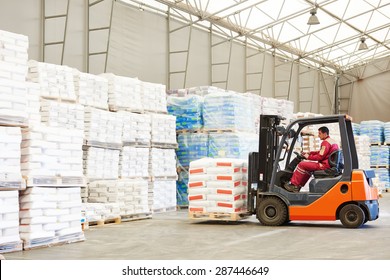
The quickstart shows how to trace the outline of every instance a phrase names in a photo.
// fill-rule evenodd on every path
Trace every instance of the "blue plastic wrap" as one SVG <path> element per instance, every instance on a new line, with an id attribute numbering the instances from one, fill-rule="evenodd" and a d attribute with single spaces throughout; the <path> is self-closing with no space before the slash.
<path id="1" fill-rule="evenodd" d="M 352 123 L 352 127 L 353 133 L 355 136 L 360 135 L 360 124 L 354 123 Z"/>
<path id="2" fill-rule="evenodd" d="M 207 157 L 208 153 L 208 134 L 204 133 L 183 133 L 178 135 L 177 139 L 178 143 L 178 149 L 176 150 L 176 154 L 179 162 L 182 166 L 188 167 L 190 162 L 204 157 Z"/>
<path id="3" fill-rule="evenodd" d="M 375 169 L 374 169 L 376 176 L 377 178 L 378 176 L 379 181 L 384 183 L 384 187 L 386 188 L 390 188 L 390 178 L 389 169 L 385 168 L 377 168 Z"/>
<path id="4" fill-rule="evenodd" d="M 386 122 L 385 124 L 384 122 L 384 141 L 389 144 L 390 144 L 390 122 Z"/>
<path id="5" fill-rule="evenodd" d="M 259 136 L 254 133 L 209 133 L 209 157 L 216 158 L 238 158 L 247 160 L 250 152 L 254 152 L 258 151 L 258 142 Z"/>
<path id="6" fill-rule="evenodd" d="M 364 135 L 365 134 L 369 136 L 370 138 L 370 143 L 378 144 L 383 143 L 384 139 L 384 123 L 380 121 L 375 120 L 371 120 L 369 121 L 362 121 L 360 124 L 360 135 Z"/>
<path id="7" fill-rule="evenodd" d="M 390 146 L 371 146 L 370 149 L 371 150 L 370 161 L 371 166 L 388 166 L 390 162 Z"/>
<path id="8" fill-rule="evenodd" d="M 230 92 L 226 92 L 224 93 L 212 93 L 205 96 L 204 103 L 203 112 L 204 128 L 210 130 L 230 130 L 250 132 L 254 132 L 254 127 L 253 123 L 250 99 L 246 96 Z"/>
<path id="9" fill-rule="evenodd" d="M 176 180 L 177 192 L 176 191 L 177 198 L 177 205 L 182 206 L 188 206 L 188 171 L 184 170 L 179 173 L 179 176 L 177 182 Z"/>
<path id="10" fill-rule="evenodd" d="M 167 100 L 167 105 L 168 113 L 172 115 L 176 116 L 176 130 L 193 130 L 202 128 L 203 126 L 202 110 L 203 106 L 203 97 L 195 95 L 187 95 L 189 96 L 181 97 L 169 96 Z"/>

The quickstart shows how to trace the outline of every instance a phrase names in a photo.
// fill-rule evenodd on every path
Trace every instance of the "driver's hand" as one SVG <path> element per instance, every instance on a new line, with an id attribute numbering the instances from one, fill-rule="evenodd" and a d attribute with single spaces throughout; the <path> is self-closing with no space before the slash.
<path id="1" fill-rule="evenodd" d="M 308 158 L 309 154 L 305 152 L 301 153 L 301 156 L 305 158 L 306 160 Z"/>

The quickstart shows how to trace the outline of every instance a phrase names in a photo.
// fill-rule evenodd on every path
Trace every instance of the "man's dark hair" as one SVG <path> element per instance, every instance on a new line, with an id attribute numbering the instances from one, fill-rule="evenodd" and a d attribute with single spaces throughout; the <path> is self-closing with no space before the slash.
<path id="1" fill-rule="evenodd" d="M 329 134 L 329 129 L 327 127 L 323 126 L 324 127 L 319 127 L 321 128 L 317 129 L 323 133 L 327 133 L 328 136 Z"/>

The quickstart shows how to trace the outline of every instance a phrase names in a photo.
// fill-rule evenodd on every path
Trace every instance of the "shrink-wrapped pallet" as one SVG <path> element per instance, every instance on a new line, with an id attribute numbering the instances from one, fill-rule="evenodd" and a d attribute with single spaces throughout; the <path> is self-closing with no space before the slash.
<path id="1" fill-rule="evenodd" d="M 151 114 L 151 138 L 152 146 L 171 147 L 176 147 L 177 144 L 176 139 L 176 117 L 171 115 L 161 114 Z"/>
<path id="2" fill-rule="evenodd" d="M 159 113 L 167 113 L 166 89 L 165 85 L 146 82 L 142 82 L 141 85 L 141 92 L 142 92 L 141 96 L 142 104 L 144 111 Z"/>
<path id="3" fill-rule="evenodd" d="M 31 82 L 26 82 L 25 81 L 27 94 L 26 95 L 26 103 L 27 101 L 26 111 L 28 118 L 28 125 L 31 126 L 38 125 L 41 123 L 41 119 L 40 108 L 41 104 L 40 100 L 41 90 L 39 84 Z"/>
<path id="4" fill-rule="evenodd" d="M 247 192 L 247 165 L 246 160 L 222 158 L 218 159 L 205 158 L 191 162 L 189 172 L 188 192 L 189 208 L 189 212 L 212 213 L 242 213 L 246 212 L 247 206 L 246 198 Z"/>
<path id="5" fill-rule="evenodd" d="M 151 148 L 150 153 L 150 159 L 149 172 L 150 176 L 160 178 L 176 178 L 177 175 L 176 170 L 176 164 L 175 149 L 169 149 Z"/>
<path id="6" fill-rule="evenodd" d="M 26 83 L 24 82 L 11 80 L 0 77 L 0 122 L 13 123 L 26 123 L 28 115 L 26 109 L 27 109 L 27 105 L 26 96 L 27 98 Z"/>
<path id="7" fill-rule="evenodd" d="M 119 176 L 122 178 L 149 178 L 149 148 L 137 147 L 128 146 L 124 146 L 121 151 L 120 155 L 119 172 Z"/>
<path id="8" fill-rule="evenodd" d="M 18 191 L 0 191 L 0 250 L 1 253 L 4 246 L 8 244 L 13 243 L 19 244 L 20 240 L 19 229 L 19 216 Z"/>
<path id="9" fill-rule="evenodd" d="M 117 179 L 119 175 L 119 162 L 120 150 L 94 147 L 88 147 L 84 152 L 83 158 L 84 174 L 88 179 L 96 180 L 97 179 Z"/>
<path id="10" fill-rule="evenodd" d="M 153 188 L 153 207 L 152 205 L 153 212 L 171 211 L 175 211 L 177 203 L 176 198 L 176 180 L 155 180 L 152 182 Z"/>
<path id="11" fill-rule="evenodd" d="M 123 122 L 123 126 L 122 141 L 124 145 L 146 146 L 149 147 L 151 142 L 151 115 L 147 114 L 140 114 L 122 111 L 118 112 L 118 113 Z"/>
<path id="12" fill-rule="evenodd" d="M 209 137 L 207 133 L 180 133 L 177 137 L 178 145 L 178 149 L 176 149 L 176 154 L 179 162 L 181 166 L 185 167 L 189 167 L 190 162 L 208 156 L 208 137 Z"/>
<path id="13" fill-rule="evenodd" d="M 88 73 L 84 73 L 77 70 L 73 68 L 73 76 L 74 80 L 75 90 L 77 97 L 78 103 L 85 106 L 98 108 L 103 109 L 108 109 L 108 91 L 109 85 L 108 80 L 104 77 L 99 76 Z"/>
<path id="14" fill-rule="evenodd" d="M 368 135 L 370 138 L 370 143 L 375 144 L 379 144 L 383 143 L 384 139 L 384 124 L 382 121 L 374 120 L 370 120 L 368 121 L 362 121 L 360 124 L 360 134 L 363 135 Z"/>
<path id="15" fill-rule="evenodd" d="M 247 159 L 250 152 L 254 152 L 258 151 L 258 135 L 254 133 L 247 133 L 241 132 L 233 133 L 227 132 L 225 133 L 209 133 L 208 146 L 208 156 L 214 158 L 236 158 Z"/>
<path id="16" fill-rule="evenodd" d="M 204 98 L 200 96 L 194 95 L 188 95 L 184 97 L 180 97 L 170 96 L 167 99 L 167 107 L 169 114 L 176 116 L 176 130 L 193 130 L 202 129 L 203 125 L 202 111 Z"/>

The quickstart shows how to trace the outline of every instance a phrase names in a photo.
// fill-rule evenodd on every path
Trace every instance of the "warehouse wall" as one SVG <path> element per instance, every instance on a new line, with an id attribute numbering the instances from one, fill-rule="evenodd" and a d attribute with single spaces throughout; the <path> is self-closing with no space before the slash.
<path id="1" fill-rule="evenodd" d="M 106 71 L 125 76 L 136 77 L 144 81 L 169 85 L 171 89 L 204 85 L 213 85 L 239 92 L 243 92 L 254 84 L 258 85 L 261 96 L 288 99 L 295 102 L 295 111 L 308 111 L 326 114 L 332 113 L 333 105 L 331 104 L 334 80 L 331 76 L 323 78 L 316 69 L 306 69 L 295 62 L 281 61 L 270 54 L 260 53 L 258 57 L 248 65 L 247 52 L 243 44 L 233 43 L 232 52 L 229 59 L 230 42 L 211 49 L 210 45 L 221 39 L 204 30 L 192 28 L 190 37 L 189 28 L 171 36 L 168 42 L 168 21 L 166 16 L 146 11 L 141 12 L 138 8 L 114 2 L 111 33 Z M 0 29 L 28 35 L 30 42 L 29 57 L 42 62 L 42 15 L 41 0 L 27 0 L 7 1 L 1 0 L 0 19 Z M 87 1 L 70 0 L 68 25 L 64 50 L 63 64 L 76 68 L 87 73 Z M 111 1 L 106 0 L 90 9 L 90 28 L 109 26 L 110 21 Z M 108 30 L 103 30 L 90 35 L 90 52 L 104 51 L 107 46 Z M 46 42 L 62 40 L 64 23 L 62 19 L 47 24 Z M 46 0 L 46 15 L 62 14 L 66 11 L 66 0 Z M 106 58 L 104 54 L 90 57 L 89 72 L 96 74 L 104 72 Z M 61 63 L 62 46 L 45 47 L 45 61 L 57 64 Z M 169 51 L 187 49 L 189 41 L 188 63 L 186 75 L 169 75 L 169 71 L 185 71 L 186 54 L 169 59 Z M 259 75 L 249 78 L 244 74 L 253 70 L 263 72 Z M 229 67 L 210 66 L 218 62 L 230 62 Z M 183 24 L 171 21 L 171 29 Z M 328 96 L 324 95 L 324 88 L 332 89 Z M 216 84 L 215 81 L 226 80 L 227 76 L 227 84 Z"/>

